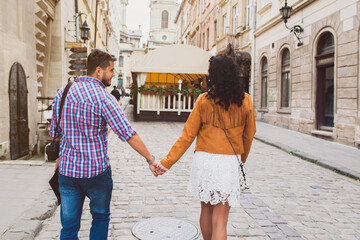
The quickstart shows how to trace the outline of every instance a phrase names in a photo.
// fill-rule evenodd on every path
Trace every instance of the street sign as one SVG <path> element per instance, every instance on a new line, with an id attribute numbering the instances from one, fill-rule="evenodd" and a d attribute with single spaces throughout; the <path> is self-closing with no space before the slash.
<path id="1" fill-rule="evenodd" d="M 82 53 L 74 53 L 70 55 L 70 58 L 75 59 L 77 59 L 86 58 L 87 54 L 86 52 Z"/>
<path id="2" fill-rule="evenodd" d="M 86 75 L 86 70 L 78 70 L 74 71 L 69 71 L 68 74 L 71 75 L 79 76 L 80 75 Z"/>
<path id="3" fill-rule="evenodd" d="M 86 65 L 75 65 L 73 64 L 69 66 L 70 69 L 75 70 L 79 70 L 86 69 Z"/>
<path id="4" fill-rule="evenodd" d="M 84 59 L 78 59 L 74 60 L 70 60 L 69 62 L 70 64 L 81 65 L 86 65 L 86 60 Z"/>
<path id="5" fill-rule="evenodd" d="M 79 47 L 79 49 L 82 45 L 82 43 L 80 42 L 66 42 L 66 47 L 64 48 L 70 48 Z"/>
<path id="6" fill-rule="evenodd" d="M 70 49 L 71 52 L 78 53 L 87 53 L 87 47 L 74 47 Z"/>

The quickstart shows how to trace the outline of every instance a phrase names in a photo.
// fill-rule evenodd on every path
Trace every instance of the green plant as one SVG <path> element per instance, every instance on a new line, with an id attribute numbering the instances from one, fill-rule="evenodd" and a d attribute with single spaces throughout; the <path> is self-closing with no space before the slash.
<path id="1" fill-rule="evenodd" d="M 179 88 L 180 87 L 176 86 L 169 85 L 164 88 L 164 92 L 167 92 L 171 94 L 172 95 L 177 95 L 175 94 L 179 93 Z"/>
<path id="2" fill-rule="evenodd" d="M 187 86 L 183 86 L 181 90 L 181 93 L 184 95 L 188 95 L 190 91 L 190 88 Z"/>
<path id="3" fill-rule="evenodd" d="M 131 83 L 130 86 L 130 98 L 132 98 L 133 94 L 134 96 L 135 90 L 137 90 L 137 86 L 135 85 L 134 84 L 134 83 Z"/>

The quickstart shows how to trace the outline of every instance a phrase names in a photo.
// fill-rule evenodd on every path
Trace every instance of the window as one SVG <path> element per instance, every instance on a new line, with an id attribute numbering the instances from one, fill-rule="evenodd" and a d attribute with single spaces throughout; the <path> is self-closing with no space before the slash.
<path id="1" fill-rule="evenodd" d="M 209 28 L 207 28 L 206 33 L 207 37 L 206 35 L 206 42 L 207 40 L 206 47 L 207 51 L 209 48 Z"/>
<path id="2" fill-rule="evenodd" d="M 119 67 L 123 67 L 124 56 L 123 58 L 123 56 L 119 56 Z"/>
<path id="3" fill-rule="evenodd" d="M 290 53 L 288 49 L 284 49 L 282 54 L 281 63 L 281 103 L 280 107 L 283 108 L 287 108 L 289 107 L 290 87 Z"/>
<path id="4" fill-rule="evenodd" d="M 223 16 L 223 36 L 227 35 L 226 34 L 226 30 L 227 22 L 226 24 L 227 18 L 226 14 L 224 15 Z"/>
<path id="5" fill-rule="evenodd" d="M 168 28 L 168 13 L 165 9 L 164 11 L 162 11 L 161 26 L 161 28 Z"/>
<path id="6" fill-rule="evenodd" d="M 251 10 L 251 1 L 249 0 L 245 0 L 246 2 L 246 9 L 245 20 L 246 26 L 249 26 L 250 22 Z"/>
<path id="7" fill-rule="evenodd" d="M 266 57 L 264 57 L 262 61 L 261 74 L 261 108 L 266 108 L 267 106 L 267 89 L 268 71 L 268 62 Z"/>
<path id="8" fill-rule="evenodd" d="M 203 33 L 203 49 L 205 49 L 205 33 Z"/>
<path id="9" fill-rule="evenodd" d="M 214 23 L 214 30 L 213 34 L 214 32 L 213 38 L 213 42 L 216 43 L 217 35 L 217 20 L 215 20 Z"/>
<path id="10" fill-rule="evenodd" d="M 334 55 L 335 57 L 334 39 L 333 35 L 329 32 L 324 32 L 321 36 L 318 42 L 316 58 L 316 69 L 317 73 L 316 80 L 316 121 L 317 129 L 326 130 L 331 130 L 334 125 Z"/>
<path id="11" fill-rule="evenodd" d="M 236 30 L 238 21 L 238 7 L 236 4 L 233 8 L 233 17 L 232 28 L 232 32 L 234 36 L 236 34 Z"/>

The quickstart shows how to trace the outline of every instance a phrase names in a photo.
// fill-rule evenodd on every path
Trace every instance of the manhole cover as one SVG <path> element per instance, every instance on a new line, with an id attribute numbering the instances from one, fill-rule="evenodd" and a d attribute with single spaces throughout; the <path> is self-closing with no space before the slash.
<path id="1" fill-rule="evenodd" d="M 159 217 L 157 218 L 152 218 L 143 220 L 137 223 L 133 226 L 132 231 L 133 235 L 139 239 L 144 240 L 161 240 L 166 239 L 177 240 L 175 239 L 184 240 L 194 240 L 198 238 L 200 234 L 199 229 L 195 225 L 188 221 L 169 217 Z"/>

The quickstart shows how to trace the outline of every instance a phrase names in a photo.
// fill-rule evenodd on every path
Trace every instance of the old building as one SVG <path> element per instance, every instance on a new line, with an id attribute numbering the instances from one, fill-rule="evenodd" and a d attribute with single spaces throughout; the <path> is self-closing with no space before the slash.
<path id="1" fill-rule="evenodd" d="M 69 50 L 73 46 L 86 46 L 88 51 L 94 47 L 104 48 L 108 45 L 110 30 L 110 22 L 108 16 L 108 1 L 102 0 L 74 0 L 70 1 L 44 0 L 29 1 L 25 0 L 13 1 L 1 0 L 2 12 L 2 17 L 0 21 L 0 40 L 2 44 L 2 54 L 0 58 L 0 62 L 3 69 L 1 73 L 1 82 L 3 87 L 0 91 L 0 97 L 2 104 L 0 108 L 0 158 L 11 159 L 28 158 L 40 151 L 49 140 L 48 134 L 49 118 L 51 118 L 51 101 L 58 90 L 67 83 L 69 78 L 75 75 L 69 75 L 70 68 L 70 55 L 74 53 Z M 85 43 L 81 43 L 80 28 L 86 19 L 90 29 L 89 40 Z"/>
<path id="2" fill-rule="evenodd" d="M 69 25 L 68 20 L 73 20 L 74 8 L 74 2 L 51 0 L 23 1 L 11 1 L 1 0 L 2 16 L 0 23 L 1 38 L 3 53 L 0 58 L 2 69 L 1 73 L 2 89 L 0 95 L 2 104 L 0 108 L 0 157 L 10 159 L 27 158 L 37 151 L 42 132 L 41 126 L 47 122 L 42 112 L 49 106 L 40 99 L 44 97 L 54 96 L 57 90 L 67 82 L 67 66 L 68 53 L 65 49 L 65 41 L 75 41 L 72 36 L 68 34 Z"/>
<path id="3" fill-rule="evenodd" d="M 252 23 L 252 0 L 221 0 L 219 3 L 219 24 L 219 38 L 216 43 L 218 51 L 223 51 L 230 42 L 233 46 L 236 51 L 242 51 L 251 52 L 251 41 L 252 33 L 251 29 Z"/>
<path id="4" fill-rule="evenodd" d="M 219 22 L 218 18 L 219 12 L 218 0 L 197 0 L 189 1 L 183 0 L 178 11 L 175 20 L 176 25 L 177 23 L 177 43 L 190 45 L 197 46 L 207 51 L 210 51 L 214 56 L 217 51 L 217 47 L 216 42 L 219 37 Z"/>
<path id="5" fill-rule="evenodd" d="M 150 28 L 148 44 L 148 48 L 150 49 L 162 46 L 174 44 L 176 41 L 176 28 L 175 19 L 178 8 L 177 0 L 150 0 Z"/>
<path id="6" fill-rule="evenodd" d="M 129 88 L 129 86 L 132 80 L 131 77 L 131 63 L 130 58 L 133 51 L 139 47 L 140 40 L 142 36 L 142 32 L 139 25 L 139 30 L 131 30 L 127 29 L 126 18 L 126 14 L 127 10 L 128 0 L 122 0 L 118 3 L 120 3 L 120 7 L 121 11 L 118 13 L 121 17 L 118 26 L 120 26 L 119 32 L 119 36 L 120 40 L 118 64 L 116 64 L 119 69 L 119 74 L 115 77 L 117 77 L 117 83 L 112 85 L 114 85 L 125 88 Z"/>
<path id="7" fill-rule="evenodd" d="M 285 26 L 284 21 L 281 17 L 279 10 L 284 5 L 284 1 L 278 1 L 263 0 L 257 2 L 257 26 L 255 32 L 255 80 L 254 103 L 257 119 L 276 125 L 353 146 L 360 144 L 359 63 L 359 52 L 360 2 L 356 0 L 320 0 L 316 1 L 310 0 L 298 1 L 290 0 L 286 3 L 292 7 L 291 15 Z M 294 35 L 294 28 L 299 30 L 295 32 L 299 39 Z"/>

